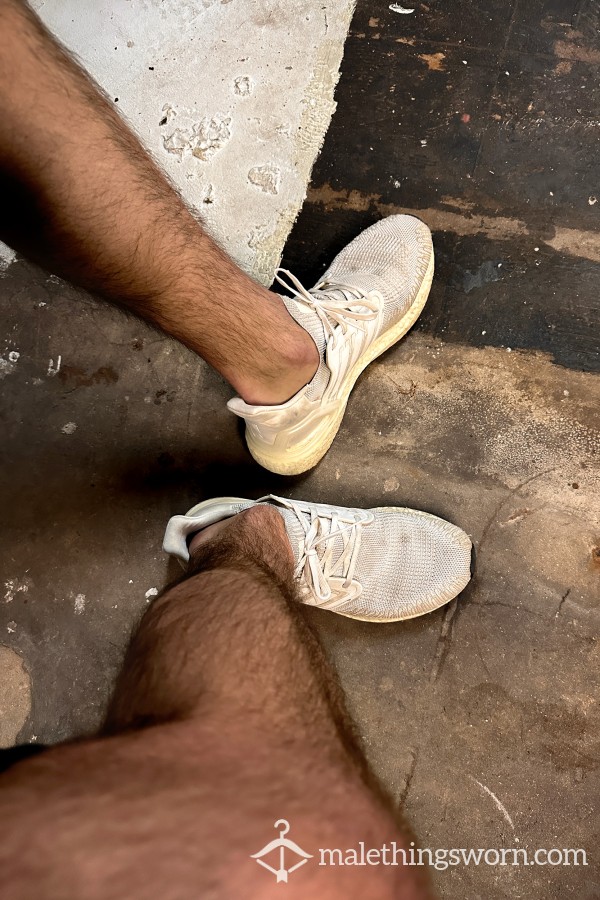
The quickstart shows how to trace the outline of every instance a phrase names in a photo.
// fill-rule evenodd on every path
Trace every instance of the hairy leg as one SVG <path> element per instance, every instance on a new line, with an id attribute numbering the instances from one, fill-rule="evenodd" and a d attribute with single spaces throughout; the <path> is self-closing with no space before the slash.
<path id="1" fill-rule="evenodd" d="M 101 90 L 48 31 L 23 0 L 0 0 L 0 238 L 57 274 L 139 314 L 191 348 L 219 371 L 249 403 L 279 403 L 289 398 L 311 379 L 318 365 L 318 351 L 308 334 L 294 321 L 279 298 L 243 274 L 194 219 L 183 202 Z"/>
<path id="2" fill-rule="evenodd" d="M 239 516 L 195 547 L 190 576 L 161 596 L 145 616 L 133 640 L 111 706 L 103 739 L 61 747 L 16 766 L 0 779 L 0 892 L 5 900 L 24 900 L 36 895 L 49 900 L 114 900 L 269 898 L 281 890 L 274 877 L 250 858 L 276 836 L 273 824 L 282 817 L 292 825 L 289 837 L 314 858 L 291 876 L 284 893 L 290 898 L 421 900 L 427 896 L 411 869 L 400 866 L 319 866 L 319 848 L 377 848 L 407 844 L 369 776 L 353 735 L 338 683 L 293 602 L 292 559 L 278 511 L 258 506 Z"/>

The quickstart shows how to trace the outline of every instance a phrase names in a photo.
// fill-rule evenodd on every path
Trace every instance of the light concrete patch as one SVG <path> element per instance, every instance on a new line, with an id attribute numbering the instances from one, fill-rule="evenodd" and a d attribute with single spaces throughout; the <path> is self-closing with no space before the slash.
<path id="1" fill-rule="evenodd" d="M 14 745 L 18 735 L 28 716 L 31 708 L 31 685 L 29 676 L 19 655 L 7 647 L 0 645 L 0 748 L 6 748 Z"/>
<path id="2" fill-rule="evenodd" d="M 117 104 L 195 212 L 202 215 L 210 230 L 242 267 L 265 283 L 270 283 L 287 236 L 305 196 L 309 175 L 335 107 L 333 96 L 354 0 L 297 0 L 293 4 L 279 0 L 130 0 L 126 3 L 37 0 L 32 4 L 59 39 L 72 49 Z"/>
<path id="3" fill-rule="evenodd" d="M 0 276 L 12 263 L 16 257 L 16 252 L 0 241 Z"/>

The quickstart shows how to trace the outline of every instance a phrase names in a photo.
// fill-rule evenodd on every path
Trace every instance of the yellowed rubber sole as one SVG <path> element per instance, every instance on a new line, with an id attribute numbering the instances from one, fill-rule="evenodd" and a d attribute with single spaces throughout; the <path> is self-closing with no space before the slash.
<path id="1" fill-rule="evenodd" d="M 258 447 L 246 429 L 247 446 L 254 459 L 266 469 L 277 474 L 288 475 L 300 474 L 314 467 L 328 451 L 341 425 L 350 393 L 361 374 L 370 363 L 385 352 L 396 343 L 412 328 L 422 311 L 429 295 L 434 273 L 434 253 L 432 248 L 431 258 L 421 286 L 414 301 L 402 318 L 393 326 L 383 333 L 366 350 L 346 376 L 339 408 L 331 419 L 323 424 L 310 439 L 291 452 L 268 454 L 263 447 Z"/>
<path id="2" fill-rule="evenodd" d="M 458 597 L 467 585 L 464 586 L 451 597 L 447 600 L 443 600 L 438 604 L 425 611 L 419 612 L 409 615 L 393 618 L 388 618 L 384 620 L 365 616 L 358 616 L 336 610 L 328 610 L 324 607 L 323 611 L 330 611 L 356 621 L 362 621 L 377 624 L 389 624 L 403 621 L 407 621 L 427 615 L 439 609 L 448 604 Z"/>

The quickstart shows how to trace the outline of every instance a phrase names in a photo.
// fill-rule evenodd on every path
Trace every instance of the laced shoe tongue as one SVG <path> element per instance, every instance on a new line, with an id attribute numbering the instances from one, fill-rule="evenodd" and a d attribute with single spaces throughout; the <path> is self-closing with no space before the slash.
<path id="1" fill-rule="evenodd" d="M 304 541 L 305 533 L 295 513 L 291 510 L 281 507 L 276 507 L 283 517 L 287 532 L 291 543 L 294 556 L 294 562 L 296 566 L 300 558 L 300 548 Z M 317 556 L 321 559 L 326 550 L 332 549 L 332 553 L 331 560 L 332 564 L 337 563 L 344 549 L 344 543 L 342 535 L 339 533 L 329 539 L 321 541 L 316 548 Z"/>
<path id="2" fill-rule="evenodd" d="M 352 308 L 357 312 L 369 314 L 372 310 L 363 304 L 361 294 L 367 296 L 373 289 L 373 277 L 362 273 L 352 274 L 352 278 L 346 283 L 338 279 L 324 277 L 308 292 L 293 275 L 280 268 L 277 273 L 282 272 L 292 283 L 276 274 L 277 281 L 288 290 L 292 291 L 295 296 L 280 295 L 287 310 L 299 325 L 310 334 L 318 349 L 320 356 L 324 357 L 327 340 L 327 330 L 320 315 L 310 307 L 308 294 L 312 294 L 317 304 L 321 296 L 325 296 L 340 306 L 341 310 Z"/>
<path id="3" fill-rule="evenodd" d="M 284 295 L 280 295 L 288 311 L 292 317 L 303 329 L 309 333 L 316 345 L 320 355 L 322 358 L 325 352 L 326 340 L 325 330 L 322 322 L 316 312 L 303 303 Z"/>

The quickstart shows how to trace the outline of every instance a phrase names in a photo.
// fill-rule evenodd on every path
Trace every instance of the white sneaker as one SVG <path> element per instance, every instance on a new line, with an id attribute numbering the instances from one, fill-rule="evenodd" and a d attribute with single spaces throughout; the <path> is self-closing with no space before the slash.
<path id="1" fill-rule="evenodd" d="M 396 215 L 381 220 L 363 232 L 340 252 L 316 286 L 308 292 L 291 273 L 281 269 L 291 286 L 277 273 L 277 281 L 292 292 L 294 298 L 282 297 L 289 312 L 312 336 L 322 357 L 321 365 L 311 382 L 284 404 L 269 406 L 249 405 L 238 397 L 228 402 L 229 409 L 246 420 L 246 437 L 249 450 L 256 461 L 272 472 L 290 475 L 301 473 L 316 465 L 328 450 L 339 428 L 351 390 L 364 368 L 406 334 L 422 311 L 430 290 L 434 268 L 434 256 L 430 230 L 424 223 L 412 216 Z"/>
<path id="2" fill-rule="evenodd" d="M 459 528 L 433 515 L 405 508 L 351 509 L 286 499 L 270 495 L 257 501 L 234 498 L 217 498 L 197 504 L 184 516 L 174 516 L 168 523 L 163 544 L 164 550 L 184 561 L 189 560 L 187 541 L 189 535 L 262 502 L 274 506 L 282 515 L 295 559 L 295 577 L 304 603 L 330 610 L 351 618 L 377 622 L 390 622 L 413 618 L 430 612 L 447 603 L 459 594 L 470 580 L 472 546 L 469 537 Z"/>

